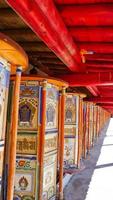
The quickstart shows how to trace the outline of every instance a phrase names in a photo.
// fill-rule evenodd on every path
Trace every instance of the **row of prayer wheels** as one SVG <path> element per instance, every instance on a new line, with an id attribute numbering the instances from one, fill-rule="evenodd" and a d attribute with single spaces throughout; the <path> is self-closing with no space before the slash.
<path id="1" fill-rule="evenodd" d="M 26 69 L 28 60 L 26 54 L 11 41 L 7 37 L 7 43 L 2 34 L 1 39 L 4 49 L 9 49 L 9 51 L 4 51 L 0 58 L 0 136 L 0 196 L 1 200 L 53 200 L 57 196 L 61 199 L 63 199 L 63 169 L 74 167 L 79 168 L 82 157 L 86 157 L 87 154 L 97 138 L 101 129 L 110 116 L 106 111 L 92 103 L 84 102 L 83 99 L 85 96 L 84 94 L 66 93 L 67 83 L 53 78 L 49 78 L 32 76 L 21 76 L 21 71 Z M 56 185 L 58 173 L 59 175 L 59 190 Z M 13 76 L 9 77 L 11 73 Z"/>

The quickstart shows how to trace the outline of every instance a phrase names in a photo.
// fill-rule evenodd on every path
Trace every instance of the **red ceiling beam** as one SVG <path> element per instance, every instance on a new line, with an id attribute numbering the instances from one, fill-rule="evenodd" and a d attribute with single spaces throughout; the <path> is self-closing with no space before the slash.
<path id="1" fill-rule="evenodd" d="M 104 61 L 108 62 L 112 62 L 113 60 L 113 54 L 96 54 L 90 55 L 86 54 L 85 57 L 86 61 L 103 61 L 104 63 Z"/>
<path id="2" fill-rule="evenodd" d="M 84 64 L 86 64 L 87 68 L 93 67 L 91 68 L 95 67 L 93 68 L 104 68 L 102 69 L 107 68 L 113 68 L 113 62 L 109 63 L 111 62 L 105 62 L 101 61 L 103 62 L 93 61 L 88 61 Z"/>
<path id="3" fill-rule="evenodd" d="M 113 29 L 110 27 L 111 28 L 107 27 L 103 26 L 105 27 L 81 27 L 77 28 L 75 27 L 69 28 L 70 33 L 74 40 L 80 42 L 87 42 L 85 41 L 94 42 L 112 42 L 113 40 Z"/>
<path id="4" fill-rule="evenodd" d="M 108 3 L 113 2 L 112 0 L 56 0 L 54 1 L 58 4 L 89 4 L 102 3 Z"/>
<path id="5" fill-rule="evenodd" d="M 73 41 L 71 36 L 68 31 L 65 25 L 56 8 L 53 2 L 53 0 L 35 0 L 39 6 L 40 8 L 47 18 L 49 22 L 54 29 L 59 35 L 60 32 L 60 37 L 61 37 L 63 42 L 70 53 L 78 63 L 81 63 L 81 59 L 78 49 L 76 45 Z"/>
<path id="6" fill-rule="evenodd" d="M 42 9 L 36 1 L 32 0 L 6 0 L 12 7 L 24 20 L 33 30 L 47 45 L 52 51 L 54 51 L 59 58 L 73 71 L 77 71 L 81 70 L 82 72 L 81 66 L 77 63 L 80 58 L 80 56 L 77 49 L 70 37 L 68 39 L 68 31 L 65 37 L 66 41 L 69 39 L 70 43 L 69 47 L 67 49 L 67 46 L 69 44 L 66 45 L 60 36 L 61 28 L 60 30 L 60 25 L 58 25 L 59 29 L 58 28 L 56 32 L 56 27 L 51 21 L 53 20 L 52 17 L 50 22 L 50 17 L 49 17 L 46 15 L 45 14 L 46 11 L 42 11 Z M 64 31 L 63 29 L 64 25 L 62 28 L 62 32 L 63 30 L 65 33 L 66 27 Z M 72 50 L 70 47 L 73 47 Z M 45 0 L 45 4 L 46 4 L 46 0 Z M 75 47 L 75 51 L 73 50 Z M 47 3 L 49 3 L 48 0 Z M 54 18 L 55 20 L 55 15 Z M 75 56 L 76 53 L 76 58 Z M 73 53 L 73 57 L 72 55 Z"/>
<path id="7" fill-rule="evenodd" d="M 86 88 L 90 91 L 93 96 L 99 96 L 100 94 L 100 93 L 96 86 L 87 86 Z"/>
<path id="8" fill-rule="evenodd" d="M 85 102 L 86 101 L 97 103 L 113 103 L 113 97 L 93 97 L 91 98 L 84 98 Z"/>
<path id="9" fill-rule="evenodd" d="M 93 51 L 94 53 L 105 54 L 113 54 L 113 43 L 98 43 L 88 42 L 90 43 L 86 42 L 78 43 L 80 42 L 77 43 L 80 49 L 83 49 L 89 51 Z"/>
<path id="10" fill-rule="evenodd" d="M 113 24 L 113 4 L 103 4 L 93 5 L 89 4 L 89 5 L 82 5 L 78 6 L 80 5 L 74 6 L 76 5 L 68 6 L 60 6 L 59 11 L 60 9 L 60 13 L 65 23 L 69 26 L 112 26 Z"/>
<path id="11" fill-rule="evenodd" d="M 89 86 L 104 85 L 113 85 L 113 72 L 101 72 L 103 73 L 96 72 L 98 73 L 94 72 L 96 73 L 77 73 L 68 75 L 64 75 L 60 76 L 59 77 L 68 82 L 70 86 L 74 87 L 75 86 Z"/>
<path id="12" fill-rule="evenodd" d="M 109 107 L 107 106 L 112 107 L 113 107 L 113 102 L 111 103 L 109 103 L 105 102 L 107 103 L 97 103 L 97 105 L 105 107 Z"/>
<path id="13" fill-rule="evenodd" d="M 113 68 L 101 68 L 103 67 L 98 68 L 92 67 L 91 66 L 86 68 L 88 69 L 86 70 L 88 73 L 92 73 L 99 72 L 97 73 L 108 72 L 112 72 L 113 74 Z"/>

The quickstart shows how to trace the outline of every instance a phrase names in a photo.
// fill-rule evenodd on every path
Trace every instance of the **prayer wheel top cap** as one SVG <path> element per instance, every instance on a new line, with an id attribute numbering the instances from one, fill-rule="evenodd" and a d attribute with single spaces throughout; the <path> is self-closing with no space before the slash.
<path id="1" fill-rule="evenodd" d="M 20 66 L 22 67 L 22 71 L 26 70 L 28 66 L 28 57 L 24 50 L 15 42 L 7 36 L 1 33 L 0 34 L 0 56 L 8 61 L 11 65 L 11 74 L 15 74 L 16 73 L 16 69 L 19 65 Z"/>
<path id="2" fill-rule="evenodd" d="M 44 77 L 33 75 L 30 76 L 29 75 L 23 76 L 21 78 L 22 81 L 41 81 L 39 82 L 48 81 L 46 82 L 57 86 L 60 88 L 67 88 L 68 87 L 68 83 L 60 79 L 57 79 L 53 77 L 49 77 L 48 75 L 48 77 Z M 14 80 L 15 78 L 16 77 L 12 76 L 11 80 Z"/>
<path id="3" fill-rule="evenodd" d="M 75 96 L 78 96 L 82 98 L 84 98 L 88 95 L 82 93 L 72 92 L 67 92 L 67 94 Z"/>
<path id="4" fill-rule="evenodd" d="M 81 98 L 85 98 L 87 95 L 83 93 L 79 93 L 79 95 Z"/>

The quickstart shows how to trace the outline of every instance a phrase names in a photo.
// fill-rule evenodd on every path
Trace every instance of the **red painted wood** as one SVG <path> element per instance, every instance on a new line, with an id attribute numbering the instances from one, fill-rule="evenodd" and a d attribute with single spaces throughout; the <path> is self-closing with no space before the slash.
<path id="1" fill-rule="evenodd" d="M 90 98 L 84 98 L 84 101 L 87 101 L 97 103 L 104 103 L 108 102 L 109 103 L 113 103 L 113 97 L 94 97 Z"/>
<path id="2" fill-rule="evenodd" d="M 79 41 L 77 42 L 88 42 L 86 41 L 91 42 L 113 42 L 113 28 L 111 27 L 103 26 L 105 27 L 101 27 L 95 26 L 97 27 L 80 27 L 76 28 L 76 27 L 69 28 L 69 29 L 71 35 L 75 41 L 75 42 Z"/>
<path id="3" fill-rule="evenodd" d="M 54 1 L 58 4 L 68 4 L 66 5 L 71 4 L 89 4 L 102 3 L 100 4 L 105 3 L 113 2 L 112 0 L 56 0 Z"/>
<path id="4" fill-rule="evenodd" d="M 71 26 L 109 26 L 107 25 L 112 26 L 113 24 L 113 5 L 111 4 L 104 4 L 92 5 L 88 4 L 87 7 L 83 5 L 77 6 L 74 5 L 70 6 L 61 6 L 59 9 L 61 15 L 66 25 Z"/>
<path id="5" fill-rule="evenodd" d="M 81 63 L 81 60 L 80 53 L 76 45 L 73 41 L 71 36 L 68 31 L 68 30 L 65 25 L 61 17 L 54 4 L 52 0 L 35 0 L 39 6 L 40 8 L 47 18 L 49 22 L 54 29 L 59 35 L 60 32 L 60 37 L 68 50 L 70 53 L 78 63 Z"/>
<path id="6" fill-rule="evenodd" d="M 94 73 L 78 73 L 74 74 L 66 75 L 59 76 L 59 77 L 68 82 L 70 86 L 74 87 L 75 86 L 91 86 L 102 85 L 100 86 L 104 85 L 102 86 L 107 85 L 113 85 L 113 72 L 104 72 L 98 73 L 100 72 L 96 72 Z"/>
<path id="7" fill-rule="evenodd" d="M 98 62 L 102 61 L 106 62 L 104 61 L 109 62 L 113 62 L 113 54 L 94 54 L 92 55 L 85 55 L 86 61 L 86 62 L 89 61 L 98 61 Z"/>
<path id="8" fill-rule="evenodd" d="M 97 96 L 101 94 L 100 93 L 97 87 L 95 86 L 89 86 L 85 87 L 91 92 L 92 95 L 93 93 L 93 96 Z"/>
<path id="9" fill-rule="evenodd" d="M 93 51 L 95 55 L 95 53 L 96 53 L 103 54 L 101 53 L 108 54 L 113 54 L 113 44 L 111 43 L 105 43 L 107 42 L 103 43 L 99 43 L 93 42 L 95 43 L 91 42 L 81 42 L 83 43 L 78 43 L 78 45 L 80 49 L 84 49 L 88 51 Z"/>

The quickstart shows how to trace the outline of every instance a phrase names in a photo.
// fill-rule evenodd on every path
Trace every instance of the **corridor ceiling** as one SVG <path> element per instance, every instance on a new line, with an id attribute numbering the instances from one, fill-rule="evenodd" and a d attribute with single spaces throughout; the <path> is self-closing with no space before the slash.
<path id="1" fill-rule="evenodd" d="M 102 106 L 113 114 L 113 0 L 41 0 L 0 0 L 0 31 L 6 34 L 19 43 L 26 51 L 29 57 L 29 60 L 32 65 L 37 67 L 49 75 L 59 77 L 69 82 L 70 86 L 78 88 L 78 91 L 86 92 L 90 98 L 85 99 L 94 102 Z"/>

